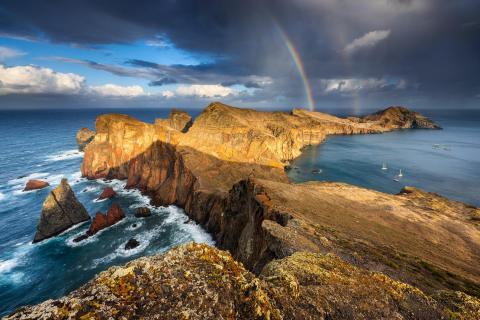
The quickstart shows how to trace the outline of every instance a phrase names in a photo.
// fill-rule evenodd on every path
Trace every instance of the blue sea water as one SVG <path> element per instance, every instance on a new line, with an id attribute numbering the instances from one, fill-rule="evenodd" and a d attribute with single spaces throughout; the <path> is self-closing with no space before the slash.
<path id="1" fill-rule="evenodd" d="M 75 111 L 45 110 L 39 111 L 0 111 L 0 317 L 22 305 L 37 303 L 47 299 L 59 297 L 80 286 L 111 265 L 119 265 L 138 257 L 162 252 L 177 244 L 192 241 L 213 243 L 211 237 L 199 226 L 190 221 L 181 209 L 174 207 L 151 207 L 153 215 L 144 219 L 134 218 L 135 207 L 149 205 L 149 199 L 134 190 L 123 190 L 124 181 L 91 181 L 81 178 L 80 171 L 82 153 L 78 152 L 74 134 L 80 127 L 89 127 L 93 129 L 96 116 L 114 110 L 93 110 Z M 31 244 L 44 199 L 52 188 L 58 184 L 62 177 L 68 178 L 70 185 L 91 216 L 98 211 L 105 212 L 114 200 L 125 210 L 127 217 L 119 223 L 80 243 L 73 243 L 72 239 L 87 230 L 88 222 L 51 239 L 35 244 Z M 167 117 L 168 110 L 118 110 L 146 121 L 153 122 L 155 117 Z M 22 192 L 25 182 L 32 178 L 46 179 L 52 186 L 39 191 Z M 113 200 L 94 201 L 106 185 L 112 186 L 120 195 Z M 130 237 L 135 237 L 140 243 L 140 247 L 127 251 L 122 248 Z"/>
<path id="2" fill-rule="evenodd" d="M 38 111 L 0 111 L 0 316 L 12 311 L 17 307 L 59 297 L 77 288 L 111 265 L 119 265 L 138 257 L 162 252 L 177 244 L 192 240 L 213 243 L 211 237 L 199 226 L 189 221 L 182 210 L 173 206 L 153 208 L 153 216 L 142 220 L 133 216 L 135 207 L 148 205 L 149 199 L 134 190 L 123 190 L 124 182 L 87 181 L 81 177 L 79 168 L 83 155 L 76 150 L 75 134 L 80 127 L 93 127 L 97 115 L 115 110 L 86 109 L 81 111 L 46 110 Z M 422 130 L 408 130 L 376 135 L 330 137 L 324 144 L 309 148 L 292 164 L 299 167 L 288 174 L 293 181 L 319 180 L 341 181 L 396 194 L 404 185 L 412 185 L 476 205 L 480 205 L 480 112 L 476 111 L 424 111 L 428 115 L 438 121 L 445 129 L 440 131 Z M 31 244 L 44 199 L 62 177 L 67 177 L 77 196 L 92 216 L 99 210 L 105 212 L 113 201 L 94 201 L 106 185 L 112 186 L 120 195 L 114 199 L 126 212 L 127 218 L 83 242 L 75 244 L 71 240 L 85 231 L 89 224 L 85 223 L 56 237 L 37 244 Z M 153 122 L 155 118 L 167 116 L 169 110 L 135 109 L 115 111 L 129 114 L 143 121 Z M 31 192 L 22 192 L 25 182 L 32 178 L 47 179 L 53 187 Z M 141 245 L 130 252 L 122 247 L 131 236 L 140 241 Z M 398 183 L 392 179 L 402 168 L 405 174 Z M 383 162 L 387 162 L 388 170 L 380 170 Z M 312 169 L 322 169 L 321 173 L 312 173 Z M 188 110 L 193 115 L 199 114 L 197 110 Z"/>
<path id="3" fill-rule="evenodd" d="M 397 193 L 405 186 L 414 186 L 480 207 L 480 110 L 445 110 L 437 111 L 425 110 L 420 111 L 440 124 L 444 130 L 404 130 L 376 135 L 331 136 L 322 144 L 305 148 L 301 156 L 291 163 L 294 168 L 288 174 L 291 180 L 298 182 L 313 180 L 326 181 L 340 181 L 389 193 Z M 402 169 L 403 177 L 396 177 Z M 383 163 L 387 166 L 388 170 L 382 170 Z"/>

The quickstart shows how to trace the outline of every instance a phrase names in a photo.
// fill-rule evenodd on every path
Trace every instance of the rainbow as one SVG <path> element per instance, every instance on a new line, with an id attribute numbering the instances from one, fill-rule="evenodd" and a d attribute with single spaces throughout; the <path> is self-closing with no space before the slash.
<path id="1" fill-rule="evenodd" d="M 304 88 L 306 96 L 308 102 L 308 106 L 310 111 L 315 111 L 315 105 L 309 81 L 305 71 L 305 69 L 299 54 L 292 42 L 287 35 L 283 30 L 278 23 L 275 22 L 274 24 L 279 32 L 298 71 L 303 83 Z"/>

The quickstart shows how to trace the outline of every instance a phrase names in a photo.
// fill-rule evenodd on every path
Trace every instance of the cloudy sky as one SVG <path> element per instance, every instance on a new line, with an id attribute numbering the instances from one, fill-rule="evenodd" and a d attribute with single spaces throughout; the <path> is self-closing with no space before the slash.
<path id="1" fill-rule="evenodd" d="M 75 108 L 98 107 L 204 107 L 209 101 L 221 101 L 239 106 L 280 109 L 302 107 L 321 111 L 336 108 L 348 108 L 354 112 L 391 105 L 405 105 L 414 108 L 480 108 L 480 0 L 276 0 L 134 1 L 116 0 L 48 1 L 7 0 L 0 3 L 0 108 Z"/>

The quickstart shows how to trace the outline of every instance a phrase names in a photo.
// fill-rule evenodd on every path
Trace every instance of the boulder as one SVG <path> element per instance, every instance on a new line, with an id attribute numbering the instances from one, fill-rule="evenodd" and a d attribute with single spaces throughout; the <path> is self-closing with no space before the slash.
<path id="1" fill-rule="evenodd" d="M 49 186 L 49 183 L 45 181 L 32 179 L 27 182 L 25 187 L 23 191 L 27 191 L 41 189 L 46 187 Z"/>
<path id="2" fill-rule="evenodd" d="M 140 243 L 134 238 L 130 238 L 132 239 L 129 239 L 127 243 L 126 243 L 124 247 L 126 251 L 127 250 L 130 250 L 138 246 L 139 246 Z"/>
<path id="3" fill-rule="evenodd" d="M 137 217 L 142 218 L 151 216 L 151 210 L 149 208 L 145 207 L 140 207 L 142 208 L 137 208 L 135 215 L 135 217 Z"/>
<path id="4" fill-rule="evenodd" d="M 76 136 L 76 140 L 80 151 L 83 151 L 86 146 L 87 145 L 92 141 L 95 135 L 95 132 L 87 128 L 82 128 L 77 132 Z"/>
<path id="5" fill-rule="evenodd" d="M 98 198 L 98 200 L 109 199 L 115 196 L 116 194 L 116 192 L 110 187 L 106 187 L 102 192 Z"/>
<path id="6" fill-rule="evenodd" d="M 116 204 L 113 204 L 107 212 L 107 214 L 103 214 L 102 212 L 97 212 L 95 217 L 92 222 L 87 233 L 88 236 L 92 236 L 101 230 L 114 224 L 123 219 L 125 216 L 122 209 Z"/>
<path id="7" fill-rule="evenodd" d="M 67 179 L 62 179 L 61 184 L 49 193 L 44 202 L 33 243 L 38 242 L 56 235 L 62 232 L 76 224 L 90 219 L 90 217 L 82 204 L 77 199 L 74 193 L 68 183 Z"/>

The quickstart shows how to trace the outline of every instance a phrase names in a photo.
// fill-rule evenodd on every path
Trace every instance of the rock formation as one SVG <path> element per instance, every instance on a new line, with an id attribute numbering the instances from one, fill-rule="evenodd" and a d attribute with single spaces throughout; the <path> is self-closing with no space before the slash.
<path id="1" fill-rule="evenodd" d="M 391 108 L 370 117 L 344 119 L 321 113 L 296 110 L 289 112 L 264 112 L 230 107 L 219 103 L 213 103 L 200 114 L 186 134 L 158 122 L 154 126 L 123 115 L 104 115 L 97 118 L 95 138 L 85 151 L 82 173 L 89 178 L 115 178 L 127 180 L 127 187 L 136 187 L 151 196 L 155 205 L 175 204 L 184 208 L 187 214 L 214 235 L 218 247 L 228 250 L 251 271 L 258 275 L 269 261 L 286 257 L 296 252 L 333 253 L 358 266 L 370 270 L 380 271 L 396 279 L 412 284 L 430 293 L 440 289 L 458 290 L 480 297 L 480 271 L 472 261 L 480 260 L 480 239 L 478 220 L 472 219 L 478 210 L 428 193 L 419 202 L 421 191 L 409 194 L 391 195 L 342 184 L 314 183 L 290 184 L 283 169 L 290 160 L 299 155 L 303 146 L 322 142 L 329 134 L 353 134 L 376 133 L 405 128 L 438 127 L 433 122 L 414 112 L 401 108 Z"/>
<path id="2" fill-rule="evenodd" d="M 33 190 L 42 189 L 50 185 L 47 181 L 31 179 L 27 182 L 23 191 L 29 191 Z"/>
<path id="3" fill-rule="evenodd" d="M 106 215 L 100 212 L 97 212 L 87 232 L 87 236 L 91 236 L 95 234 L 99 231 L 113 225 L 126 217 L 122 209 L 118 205 L 114 203 L 108 210 Z"/>
<path id="4" fill-rule="evenodd" d="M 95 132 L 87 128 L 82 128 L 77 132 L 76 136 L 76 140 L 80 151 L 83 151 L 87 144 L 91 142 L 93 140 L 95 133 Z"/>
<path id="5" fill-rule="evenodd" d="M 155 124 L 160 125 L 167 126 L 179 131 L 186 133 L 192 124 L 192 118 L 187 112 L 176 109 L 172 109 L 169 115 L 169 119 L 157 119 L 155 120 Z"/>
<path id="6" fill-rule="evenodd" d="M 116 192 L 114 191 L 112 187 L 106 187 L 102 192 L 98 198 L 98 200 L 110 199 L 111 198 L 115 196 L 116 196 Z"/>
<path id="7" fill-rule="evenodd" d="M 135 216 L 138 217 L 142 218 L 151 216 L 151 210 L 148 208 L 146 207 L 136 208 Z"/>
<path id="8" fill-rule="evenodd" d="M 50 192 L 43 204 L 39 222 L 36 229 L 36 233 L 33 242 L 38 242 L 56 235 L 78 223 L 88 220 L 90 217 L 82 204 L 77 199 L 66 179 L 62 179 L 60 185 Z"/>
<path id="9" fill-rule="evenodd" d="M 395 127 L 399 129 L 407 129 L 411 128 L 422 129 L 441 129 L 441 127 L 429 119 L 422 115 L 416 112 L 413 112 L 403 107 L 397 106 L 393 106 L 362 118 L 362 121 L 365 121 L 369 122 L 373 121 L 377 122 L 380 126 L 387 127 Z"/>
<path id="10" fill-rule="evenodd" d="M 124 247 L 125 250 L 130 250 L 138 246 L 139 246 L 140 243 L 134 238 L 130 238 L 127 242 Z"/>
<path id="11" fill-rule="evenodd" d="M 155 205 L 180 205 L 191 218 L 204 226 L 214 237 L 218 246 L 229 251 L 231 255 L 203 245 L 182 246 L 161 256 L 139 259 L 122 268 L 112 268 L 69 296 L 56 301 L 48 301 L 36 307 L 20 310 L 13 317 L 38 314 L 42 311 L 88 317 L 101 311 L 106 318 L 119 312 L 127 318 L 144 317 L 205 319 L 210 318 L 271 319 L 350 319 L 431 319 L 446 318 L 477 319 L 480 309 L 480 270 L 476 264 L 480 259 L 480 209 L 420 190 L 408 187 L 396 196 L 340 183 L 316 182 L 290 184 L 284 170 L 305 146 L 322 142 L 328 135 L 377 133 L 406 128 L 438 128 L 436 124 L 417 113 L 396 107 L 362 118 L 339 118 L 322 113 L 297 110 L 290 112 L 261 112 L 213 103 L 200 114 L 188 130 L 173 126 L 170 119 L 148 124 L 124 115 L 111 114 L 97 117 L 95 138 L 86 148 L 81 170 L 87 178 L 127 179 L 127 188 L 134 187 L 151 196 Z"/>
<path id="12" fill-rule="evenodd" d="M 228 253 L 205 245 L 192 243 L 177 247 L 160 256 L 144 257 L 133 261 L 122 267 L 112 267 L 99 274 L 96 278 L 67 296 L 57 300 L 50 300 L 33 307 L 22 307 L 5 319 L 104 319 L 121 317 L 127 319 L 318 319 L 443 319 L 451 318 L 474 319 L 480 313 L 480 301 L 461 293 L 455 293 L 452 298 L 445 299 L 445 293 L 432 297 L 407 284 L 392 280 L 382 274 L 369 272 L 353 266 L 332 255 L 308 253 L 296 253 L 289 257 L 269 263 L 258 277 L 249 272 Z M 444 303 L 455 300 L 454 304 Z"/>

